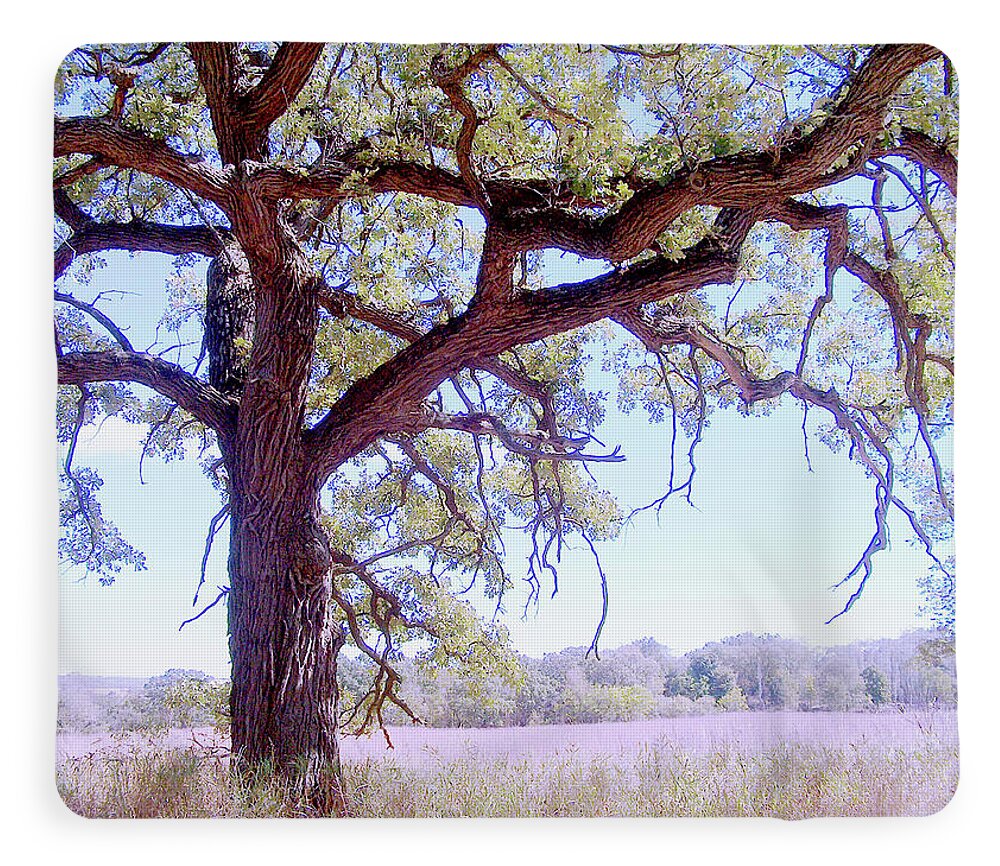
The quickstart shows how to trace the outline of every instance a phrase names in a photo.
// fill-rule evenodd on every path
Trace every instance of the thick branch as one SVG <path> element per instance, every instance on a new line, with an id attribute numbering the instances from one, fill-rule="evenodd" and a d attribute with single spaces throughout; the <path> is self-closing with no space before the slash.
<path id="1" fill-rule="evenodd" d="M 103 118 L 77 117 L 66 119 L 56 119 L 54 156 L 59 157 L 79 153 L 92 155 L 105 163 L 135 169 L 160 178 L 222 206 L 228 201 L 227 175 L 207 164 L 201 157 L 181 154 L 162 142 Z"/>
<path id="2" fill-rule="evenodd" d="M 957 195 L 957 159 L 946 147 L 920 132 L 912 129 L 903 129 L 899 142 L 883 150 L 883 155 L 900 155 L 920 164 L 932 171 L 946 184 L 953 195 Z"/>
<path id="3" fill-rule="evenodd" d="M 665 184 L 652 183 L 641 189 L 613 216 L 597 219 L 550 211 L 511 217 L 502 223 L 516 250 L 559 248 L 584 257 L 623 261 L 636 256 L 651 245 L 658 235 L 681 214 L 697 205 L 756 209 L 829 184 L 831 166 L 849 148 L 880 133 L 888 101 L 905 77 L 916 67 L 934 58 L 938 52 L 929 46 L 895 45 L 875 49 L 851 83 L 846 96 L 818 129 L 774 152 L 740 154 L 713 159 L 697 167 L 682 170 Z"/>
<path id="4" fill-rule="evenodd" d="M 323 43 L 285 42 L 279 46 L 271 63 L 260 82 L 243 100 L 243 119 L 247 124 L 264 129 L 284 114 L 291 103 L 303 88 L 323 50 Z"/>
<path id="5" fill-rule="evenodd" d="M 496 46 L 488 45 L 469 55 L 468 59 L 458 67 L 448 69 L 444 64 L 444 57 L 440 54 L 433 59 L 431 66 L 431 77 L 448 98 L 452 106 L 463 118 L 455 150 L 460 174 L 480 209 L 487 215 L 491 207 L 490 198 L 473 164 L 471 151 L 475 135 L 480 122 L 476 109 L 465 93 L 463 86 L 465 79 L 476 71 L 487 61 L 496 57 Z"/>
<path id="6" fill-rule="evenodd" d="M 216 42 L 192 42 L 188 46 L 197 71 L 198 77 L 205 92 L 213 129 L 223 165 L 236 165 L 249 156 L 240 145 L 237 134 L 236 107 L 236 85 L 239 71 L 236 67 L 236 45 L 232 43 Z M 265 158 L 259 135 L 251 150 L 257 151 L 252 155 L 259 159 Z"/>
<path id="7" fill-rule="evenodd" d="M 356 294 L 348 291 L 343 287 L 333 287 L 321 283 L 317 288 L 317 298 L 320 304 L 332 315 L 338 318 L 347 316 L 372 325 L 389 334 L 409 342 L 414 342 L 423 336 L 424 332 L 410 324 L 406 319 L 395 313 L 361 301 Z"/>
<path id="8" fill-rule="evenodd" d="M 298 171 L 277 166 L 260 164 L 254 172 L 253 181 L 264 197 L 271 199 L 325 199 L 336 202 L 365 193 L 376 194 L 395 192 L 422 196 L 460 207 L 479 208 L 480 204 L 461 176 L 442 168 L 407 162 L 390 162 L 371 167 L 362 164 L 355 158 L 322 161 L 305 171 Z M 486 179 L 484 183 L 485 191 L 495 210 L 515 210 L 560 207 L 599 208 L 602 203 L 581 199 L 563 182 L 544 180 L 517 180 L 503 181 Z M 345 187 L 345 182 L 354 173 L 359 180 L 361 189 Z"/>
<path id="9" fill-rule="evenodd" d="M 323 285 L 317 288 L 317 296 L 320 303 L 330 314 L 338 318 L 346 316 L 365 322 L 408 343 L 414 343 L 427 333 L 414 326 L 402 316 L 358 299 L 357 295 L 341 287 Z M 479 360 L 474 364 L 474 368 L 490 374 L 515 390 L 541 402 L 551 397 L 543 385 L 518 371 L 496 358 Z"/>
<path id="10" fill-rule="evenodd" d="M 638 190 L 613 216 L 591 217 L 560 210 L 557 206 L 575 203 L 568 191 L 538 182 L 485 183 L 481 190 L 467 167 L 458 178 L 444 170 L 409 164 L 386 165 L 371 172 L 365 180 L 372 192 L 398 191 L 427 196 L 461 206 L 481 207 L 483 190 L 493 207 L 495 224 L 502 229 L 512 252 L 553 247 L 588 257 L 622 262 L 641 253 L 681 214 L 697 205 L 744 208 L 760 208 L 833 182 L 830 166 L 850 147 L 880 132 L 888 99 L 911 70 L 934 57 L 937 51 L 927 46 L 886 46 L 875 50 L 857 75 L 841 103 L 819 129 L 775 152 L 741 154 L 714 159 L 697 167 L 682 170 L 666 183 L 654 182 Z M 305 175 L 279 169 L 263 169 L 255 178 L 272 198 L 345 197 L 343 182 L 357 166 L 341 163 L 320 166 Z M 897 146 L 884 151 L 919 158 L 954 188 L 954 157 L 922 134 L 906 130 Z"/>
<path id="11" fill-rule="evenodd" d="M 678 262 L 658 259 L 586 281 L 533 292 L 522 292 L 501 303 L 496 301 L 473 304 L 466 312 L 431 330 L 365 378 L 353 384 L 322 421 L 306 437 L 315 457 L 312 461 L 318 483 L 345 460 L 367 447 L 383 432 L 419 429 L 424 420 L 421 403 L 437 386 L 463 368 L 480 364 L 514 347 L 592 323 L 626 309 L 710 284 L 730 282 L 735 273 L 738 250 L 754 222 L 752 215 L 724 210 L 718 221 L 716 233 L 694 247 Z"/>
<path id="12" fill-rule="evenodd" d="M 78 205 L 72 200 L 65 190 L 58 183 L 54 183 L 53 193 L 54 213 L 75 231 L 81 230 L 95 221 Z"/>
<path id="13" fill-rule="evenodd" d="M 844 151 L 862 139 L 879 133 L 887 101 L 907 73 L 936 54 L 927 46 L 887 46 L 874 51 L 830 119 L 814 133 L 775 152 L 742 154 L 714 159 L 698 167 L 682 170 L 665 184 L 654 182 L 642 188 L 613 216 L 589 217 L 557 209 L 566 206 L 589 207 L 598 203 L 577 200 L 564 185 L 543 181 L 479 181 L 467 160 L 459 177 L 440 168 L 408 163 L 390 163 L 369 170 L 353 160 L 320 163 L 306 173 L 262 165 L 253 180 L 268 198 L 347 198 L 343 183 L 352 172 L 360 171 L 371 193 L 400 192 L 425 196 L 460 206 L 483 208 L 484 196 L 496 214 L 508 214 L 502 221 L 514 251 L 553 247 L 588 257 L 622 261 L 640 254 L 680 214 L 699 204 L 745 208 L 778 201 L 829 184 L 835 178 L 828 169 Z M 939 174 L 954 191 L 955 161 L 947 150 L 920 133 L 905 129 L 898 144 L 879 153 L 897 153 L 919 160 Z M 455 71 L 445 74 L 450 88 L 457 87 Z M 469 60 L 483 62 L 490 57 L 486 49 Z M 467 117 L 463 129 L 474 131 L 472 121 Z"/>
<path id="14" fill-rule="evenodd" d="M 582 450 L 592 441 L 590 436 L 573 437 L 549 435 L 542 431 L 510 430 L 500 418 L 488 413 L 471 413 L 464 415 L 452 415 L 438 412 L 428 409 L 422 422 L 423 428 L 463 431 L 475 435 L 489 435 L 497 437 L 511 453 L 524 457 L 532 461 L 622 462 L 625 458 L 617 448 L 609 454 L 591 454 Z"/>
<path id="15" fill-rule="evenodd" d="M 928 45 L 885 45 L 875 48 L 853 78 L 847 81 L 847 94 L 836 107 L 830 119 L 813 132 L 788 147 L 788 158 L 782 158 L 778 174 L 783 182 L 793 178 L 796 184 L 820 181 L 833 161 L 853 145 L 868 137 L 881 131 L 888 101 L 903 81 L 913 70 L 940 55 L 938 50 Z"/>
<path id="16" fill-rule="evenodd" d="M 54 270 L 55 280 L 59 279 L 78 255 L 111 250 L 156 252 L 172 255 L 194 253 L 214 258 L 220 251 L 219 236 L 226 229 L 214 229 L 202 226 L 185 226 L 153 223 L 137 220 L 127 223 L 103 223 L 92 221 L 74 232 L 55 252 Z"/>
<path id="17" fill-rule="evenodd" d="M 739 249 L 756 221 L 754 213 L 724 210 L 717 221 L 715 233 L 690 249 L 677 261 L 661 258 L 624 268 L 616 269 L 603 276 L 580 283 L 566 284 L 541 291 L 522 294 L 519 299 L 522 314 L 541 320 L 534 325 L 526 327 L 531 340 L 591 323 L 623 309 L 657 300 L 709 284 L 730 282 L 735 275 Z M 556 326 L 544 333 L 549 320 Z"/>
<path id="18" fill-rule="evenodd" d="M 835 112 L 820 129 L 784 148 L 778 155 L 744 154 L 714 160 L 698 169 L 686 171 L 663 187 L 656 185 L 637 192 L 615 216 L 598 221 L 554 211 L 495 219 L 491 227 L 496 245 L 494 266 L 480 273 L 478 299 L 465 314 L 435 329 L 351 388 L 310 436 L 321 454 L 316 464 L 321 476 L 372 441 L 381 425 L 393 425 L 385 407 L 394 407 L 400 424 L 441 381 L 478 358 L 493 357 L 512 347 L 587 324 L 646 303 L 712 283 L 724 283 L 733 279 L 738 251 L 757 218 L 767 217 L 767 208 L 784 208 L 789 196 L 823 185 L 829 167 L 847 149 L 880 129 L 889 98 L 910 71 L 935 56 L 936 51 L 924 46 L 890 46 L 873 50 Z M 736 205 L 723 208 L 712 235 L 693 247 L 679 263 L 659 259 L 614 271 L 596 279 L 537 292 L 482 291 L 488 281 L 503 283 L 503 263 L 520 250 L 556 247 L 590 257 L 623 260 L 640 253 L 675 217 L 696 204 Z M 832 227 L 829 253 L 834 253 L 842 238 Z M 832 219 L 823 211 L 822 227 L 831 228 Z M 838 267 L 835 255 L 828 267 Z"/>
<path id="19" fill-rule="evenodd" d="M 58 382 L 63 385 L 83 385 L 87 383 L 103 381 L 126 381 L 144 385 L 171 399 L 197 419 L 216 430 L 221 436 L 231 435 L 235 425 L 237 404 L 207 384 L 197 379 L 178 366 L 153 355 L 117 350 L 97 352 L 78 352 L 61 354 L 58 359 Z"/>
<path id="20" fill-rule="evenodd" d="M 267 156 L 267 131 L 269 126 L 284 113 L 305 84 L 323 48 L 322 43 L 283 43 L 257 86 L 251 83 L 249 66 L 239 44 L 218 42 L 202 43 L 194 42 L 189 48 L 207 99 L 213 128 L 223 163 L 229 165 L 238 165 L 246 160 L 264 161 Z"/>

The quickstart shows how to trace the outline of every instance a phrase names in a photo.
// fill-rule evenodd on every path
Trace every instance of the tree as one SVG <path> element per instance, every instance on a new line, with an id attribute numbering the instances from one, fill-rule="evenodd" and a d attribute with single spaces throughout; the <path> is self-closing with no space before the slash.
<path id="1" fill-rule="evenodd" d="M 854 647 L 830 647 L 825 650 L 818 660 L 815 681 L 815 692 L 821 707 L 833 712 L 855 710 L 868 705 L 868 699 Z"/>
<path id="2" fill-rule="evenodd" d="M 775 635 L 755 636 L 748 633 L 729 638 L 710 646 L 735 673 L 737 684 L 754 709 L 772 709 L 795 708 L 800 704 L 798 691 L 803 678 L 803 670 L 807 670 L 812 661 L 810 650 L 798 642 L 781 638 Z"/>
<path id="3" fill-rule="evenodd" d="M 874 666 L 869 665 L 861 673 L 861 677 L 864 682 L 866 695 L 874 706 L 878 707 L 892 700 L 892 692 L 886 676 Z"/>
<path id="4" fill-rule="evenodd" d="M 201 671 L 172 669 L 147 681 L 140 693 L 129 697 L 117 711 L 119 726 L 138 729 L 205 726 L 228 727 L 228 713 L 226 707 L 229 696 L 229 684 L 216 682 Z"/>
<path id="5" fill-rule="evenodd" d="M 745 695 L 739 686 L 734 685 L 733 687 L 717 700 L 717 704 L 723 709 L 728 712 L 741 711 L 746 711 L 750 709 Z"/>
<path id="6" fill-rule="evenodd" d="M 727 694 L 736 684 L 736 680 L 733 670 L 721 663 L 715 652 L 710 650 L 696 652 L 690 656 L 687 674 L 691 682 L 692 693 L 689 697 L 696 698 L 706 696 L 711 697 L 717 701 Z"/>
<path id="7" fill-rule="evenodd" d="M 273 764 L 322 812 L 340 809 L 337 721 L 353 729 L 380 724 L 385 701 L 405 707 L 394 662 L 408 633 L 423 632 L 426 661 L 503 673 L 515 664 L 500 628 L 483 622 L 449 588 L 449 579 L 480 581 L 499 606 L 512 583 L 501 534 L 516 525 L 529 536 L 528 582 L 535 599 L 571 537 L 597 552 L 621 524 L 615 501 L 587 475 L 588 463 L 623 459 L 593 439 L 607 395 L 591 381 L 596 355 L 619 382 L 619 401 L 686 433 L 691 442 L 686 480 L 671 469 L 667 495 L 692 495 L 696 449 L 713 411 L 765 412 L 784 399 L 827 419 L 812 431 L 834 448 L 844 445 L 873 480 L 874 532 L 849 575 L 844 613 L 857 601 L 888 538 L 890 510 L 900 510 L 935 562 L 937 555 L 906 492 L 920 479 L 950 516 L 950 477 L 935 448 L 951 417 L 951 303 L 957 88 L 948 60 L 930 46 L 738 49 L 709 46 L 405 46 L 199 43 L 89 46 L 72 51 L 58 70 L 55 129 L 56 305 L 60 437 L 64 444 L 62 557 L 108 580 L 145 560 L 101 513 L 97 472 L 73 463 L 79 431 L 111 414 L 150 425 L 142 456 L 180 457 L 197 450 L 222 502 L 208 540 L 229 520 L 229 582 L 216 599 L 229 605 L 234 766 Z M 176 257 L 160 330 L 177 335 L 168 352 L 135 347 L 107 295 L 84 298 L 87 270 L 116 251 Z M 374 679 L 349 707 L 338 706 L 337 655 L 347 641 L 373 662 Z M 558 251 L 599 263 L 598 275 L 551 286 L 545 251 Z"/>

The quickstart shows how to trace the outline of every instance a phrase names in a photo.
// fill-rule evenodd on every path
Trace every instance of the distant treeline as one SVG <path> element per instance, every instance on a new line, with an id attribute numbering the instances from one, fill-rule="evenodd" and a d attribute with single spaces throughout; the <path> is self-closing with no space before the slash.
<path id="1" fill-rule="evenodd" d="M 521 657 L 521 675 L 515 683 L 496 678 L 485 681 L 420 664 L 419 658 L 393 661 L 404 678 L 402 698 L 426 725 L 438 727 L 487 727 L 625 721 L 656 716 L 670 717 L 741 710 L 864 711 L 896 706 L 907 708 L 947 707 L 955 705 L 956 693 L 953 646 L 932 632 L 920 631 L 902 637 L 820 649 L 781 636 L 744 634 L 706 645 L 685 655 L 676 655 L 650 637 L 601 654 L 600 660 L 580 646 L 537 658 Z M 65 677 L 61 679 L 59 725 L 64 728 L 117 730 L 226 724 L 229 685 L 197 671 L 171 670 L 146 682 L 141 689 L 103 688 L 82 678 Z M 372 679 L 371 663 L 365 658 L 341 657 L 338 670 L 345 713 L 364 695 Z M 385 704 L 385 721 L 389 724 L 409 723 L 400 710 Z"/>
<path id="2" fill-rule="evenodd" d="M 427 671 L 411 660 L 398 664 L 405 678 L 402 692 L 406 702 L 427 725 L 445 727 L 478 727 L 625 721 L 654 716 L 676 716 L 740 710 L 865 711 L 894 705 L 911 708 L 954 705 L 956 698 L 954 656 L 950 645 L 931 632 L 915 632 L 902 637 L 820 649 L 777 636 L 744 634 L 710 644 L 679 657 L 649 637 L 594 657 L 581 647 L 546 654 L 542 659 L 522 658 L 524 676 L 518 688 L 501 681 L 473 682 L 447 671 Z M 340 670 L 346 701 L 361 692 L 370 675 L 366 662 L 345 659 Z M 392 723 L 405 721 L 395 708 L 389 713 Z"/>

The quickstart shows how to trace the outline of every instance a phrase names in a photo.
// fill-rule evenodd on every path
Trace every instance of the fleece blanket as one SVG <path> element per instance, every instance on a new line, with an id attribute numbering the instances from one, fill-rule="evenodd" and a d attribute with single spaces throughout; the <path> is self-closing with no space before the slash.
<path id="1" fill-rule="evenodd" d="M 146 43 L 84 45 L 65 56 L 56 73 L 54 151 L 54 325 L 58 368 L 60 656 L 56 779 L 66 806 L 88 817 L 768 816 L 930 815 L 948 803 L 957 782 L 952 460 L 953 322 L 959 83 L 948 57 L 931 45 Z"/>

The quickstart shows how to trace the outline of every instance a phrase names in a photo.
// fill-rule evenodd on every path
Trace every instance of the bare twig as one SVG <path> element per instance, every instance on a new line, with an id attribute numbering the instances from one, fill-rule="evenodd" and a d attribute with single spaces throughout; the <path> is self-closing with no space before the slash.
<path id="1" fill-rule="evenodd" d="M 186 625 L 199 619 L 218 604 L 222 599 L 227 597 L 230 592 L 230 587 L 218 587 L 219 593 L 216 598 L 199 613 L 181 623 L 178 629 L 179 632 Z"/>

